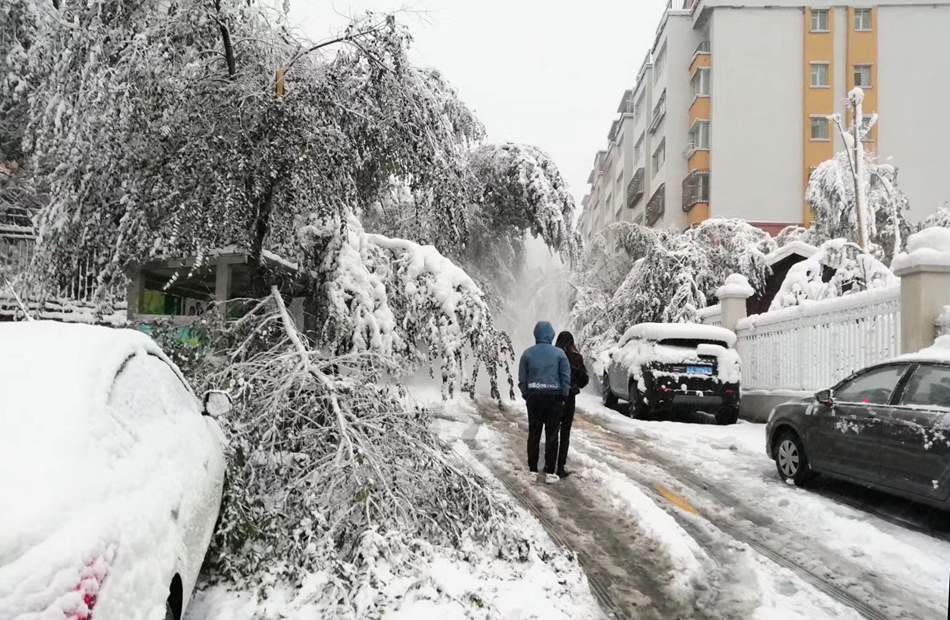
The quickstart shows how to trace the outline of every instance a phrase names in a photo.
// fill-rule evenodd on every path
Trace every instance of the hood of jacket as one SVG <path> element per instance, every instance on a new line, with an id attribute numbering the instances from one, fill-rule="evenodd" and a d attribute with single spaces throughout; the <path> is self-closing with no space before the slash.
<path id="1" fill-rule="evenodd" d="M 552 344 L 555 336 L 555 330 L 549 321 L 539 321 L 534 328 L 534 335 L 536 344 Z"/>

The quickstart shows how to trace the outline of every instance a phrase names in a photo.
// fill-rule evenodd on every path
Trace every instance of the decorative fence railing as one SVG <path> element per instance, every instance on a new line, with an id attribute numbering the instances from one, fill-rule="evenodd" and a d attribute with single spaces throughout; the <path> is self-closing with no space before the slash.
<path id="1" fill-rule="evenodd" d="M 97 271 L 95 259 L 87 258 L 74 266 L 69 277 L 63 277 L 51 293 L 42 300 L 30 298 L 21 279 L 29 267 L 34 252 L 34 240 L 32 236 L 2 234 L 0 238 L 0 272 L 4 277 L 0 279 L 0 318 L 22 317 L 24 305 L 32 315 L 40 318 L 76 322 L 101 322 L 116 324 L 125 317 L 125 291 L 119 289 L 106 291 L 100 302 L 112 307 L 112 312 L 103 313 L 96 305 L 95 295 L 98 284 L 95 275 Z M 18 292 L 15 296 L 11 286 Z"/>
<path id="2" fill-rule="evenodd" d="M 718 304 L 713 306 L 708 306 L 697 311 L 698 322 L 706 325 L 721 326 L 721 306 Z"/>
<path id="3" fill-rule="evenodd" d="M 861 368 L 896 356 L 900 350 L 900 285 L 885 289 L 869 291 L 752 316 L 739 321 L 737 348 L 742 359 L 743 377 L 743 390 L 782 390 L 811 392 L 826 388 Z"/>

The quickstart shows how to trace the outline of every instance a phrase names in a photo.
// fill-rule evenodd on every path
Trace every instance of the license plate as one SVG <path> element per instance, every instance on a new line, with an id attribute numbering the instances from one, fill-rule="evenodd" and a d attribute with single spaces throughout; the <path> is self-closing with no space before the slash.
<path id="1" fill-rule="evenodd" d="M 711 376 L 713 373 L 713 368 L 710 366 L 686 366 L 687 374 L 704 375 Z"/>

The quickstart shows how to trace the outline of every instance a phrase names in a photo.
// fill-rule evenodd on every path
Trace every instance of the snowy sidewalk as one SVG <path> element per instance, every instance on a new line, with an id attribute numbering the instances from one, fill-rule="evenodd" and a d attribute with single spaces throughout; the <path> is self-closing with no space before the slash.
<path id="1" fill-rule="evenodd" d="M 577 473 L 556 485 L 541 485 L 527 472 L 524 458 L 527 423 L 522 403 L 501 409 L 486 400 L 476 406 L 461 400 L 433 407 L 445 438 L 459 439 L 523 501 L 540 514 L 553 534 L 577 552 L 595 589 L 618 618 L 705 618 L 775 620 L 947 618 L 947 567 L 950 563 L 950 542 L 918 532 L 854 508 L 812 490 L 797 489 L 781 483 L 764 451 L 764 426 L 742 423 L 732 426 L 633 421 L 603 407 L 593 397 L 580 396 L 568 467 Z"/>

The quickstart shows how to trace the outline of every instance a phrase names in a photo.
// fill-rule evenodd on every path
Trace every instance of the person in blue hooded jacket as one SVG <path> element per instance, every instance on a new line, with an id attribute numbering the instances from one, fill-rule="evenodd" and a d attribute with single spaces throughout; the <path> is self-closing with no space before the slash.
<path id="1" fill-rule="evenodd" d="M 527 406 L 529 425 L 527 449 L 529 471 L 538 472 L 539 449 L 542 430 L 545 436 L 545 457 L 544 472 L 538 476 L 550 484 L 559 481 L 556 471 L 558 455 L 558 439 L 561 411 L 571 389 L 571 370 L 568 358 L 564 351 L 552 344 L 556 332 L 548 321 L 539 321 L 534 328 L 535 345 L 525 350 L 519 361 L 519 388 Z"/>

